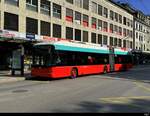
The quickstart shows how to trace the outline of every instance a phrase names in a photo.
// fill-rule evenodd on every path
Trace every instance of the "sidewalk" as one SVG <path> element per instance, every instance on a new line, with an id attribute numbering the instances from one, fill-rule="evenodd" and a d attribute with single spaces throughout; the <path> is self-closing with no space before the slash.
<path id="1" fill-rule="evenodd" d="M 24 75 L 25 76 L 20 76 L 20 72 L 15 72 L 17 73 L 13 76 L 12 76 L 10 71 L 0 71 L 0 84 L 5 83 L 13 82 L 22 81 L 26 79 L 26 77 L 29 77 L 30 75 L 30 71 L 26 71 Z"/>

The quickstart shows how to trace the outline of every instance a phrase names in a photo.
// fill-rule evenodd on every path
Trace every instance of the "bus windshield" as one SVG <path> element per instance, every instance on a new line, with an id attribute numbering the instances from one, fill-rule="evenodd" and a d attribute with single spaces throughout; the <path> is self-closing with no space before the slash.
<path id="1" fill-rule="evenodd" d="M 33 53 L 33 62 L 32 66 L 35 67 L 47 67 L 53 65 L 53 55 L 54 47 L 49 45 L 48 46 L 42 45 L 38 45 L 40 46 L 34 46 Z"/>

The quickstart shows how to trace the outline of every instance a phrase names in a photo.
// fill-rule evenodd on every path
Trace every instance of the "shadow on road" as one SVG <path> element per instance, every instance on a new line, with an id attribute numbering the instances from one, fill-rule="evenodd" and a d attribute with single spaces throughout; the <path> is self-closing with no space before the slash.
<path id="1" fill-rule="evenodd" d="M 97 102 L 85 102 L 87 101 L 82 102 L 79 104 L 77 104 L 77 108 L 76 108 L 69 110 L 69 108 L 67 109 L 62 110 L 56 109 L 51 112 L 57 112 L 57 113 L 61 112 L 66 113 L 142 113 L 149 112 L 150 110 L 150 106 L 149 108 L 150 102 L 150 100 L 135 99 L 131 99 L 129 102 L 125 103 L 121 103 L 117 102 L 111 103 L 111 102 L 109 103 L 101 101 Z"/>
<path id="2" fill-rule="evenodd" d="M 110 79 L 122 79 L 126 80 L 124 79 L 135 81 L 140 81 L 141 82 L 150 84 L 150 65 L 141 65 L 137 67 L 134 67 L 131 69 L 127 71 L 119 72 L 109 73 L 104 76 L 109 77 L 113 77 Z"/>

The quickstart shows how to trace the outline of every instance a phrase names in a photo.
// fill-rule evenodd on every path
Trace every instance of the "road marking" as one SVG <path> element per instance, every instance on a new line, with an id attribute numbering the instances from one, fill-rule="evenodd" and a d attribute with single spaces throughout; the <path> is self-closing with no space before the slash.
<path id="1" fill-rule="evenodd" d="M 114 97 L 104 98 L 100 98 L 100 100 L 112 100 L 119 99 L 117 100 L 128 99 L 148 99 L 146 98 L 150 99 L 150 96 L 135 96 L 133 97 Z"/>
<path id="2" fill-rule="evenodd" d="M 111 104 L 115 104 L 113 105 L 117 104 L 122 105 L 127 105 L 132 107 L 143 108 L 143 105 L 137 104 L 132 103 L 132 100 L 137 99 L 135 100 L 140 100 L 145 99 L 150 100 L 150 96 L 136 96 L 134 97 L 118 97 L 104 98 L 100 98 L 100 102 L 101 100 L 103 103 L 107 103 L 108 105 Z M 150 110 L 150 108 L 148 107 L 144 109 Z"/>
<path id="3" fill-rule="evenodd" d="M 150 92 L 150 88 L 143 86 L 140 81 L 137 81 L 133 83 L 135 84 L 135 85 L 145 90 L 146 91 Z"/>

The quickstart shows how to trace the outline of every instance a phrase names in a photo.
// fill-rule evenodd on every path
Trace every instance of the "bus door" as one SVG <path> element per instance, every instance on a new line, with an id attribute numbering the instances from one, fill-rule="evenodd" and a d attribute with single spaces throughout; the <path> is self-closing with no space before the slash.
<path id="1" fill-rule="evenodd" d="M 109 60 L 110 68 L 110 72 L 113 72 L 115 69 L 115 59 L 114 48 L 111 47 L 109 50 L 110 51 L 109 54 L 110 52 L 109 56 Z"/>

